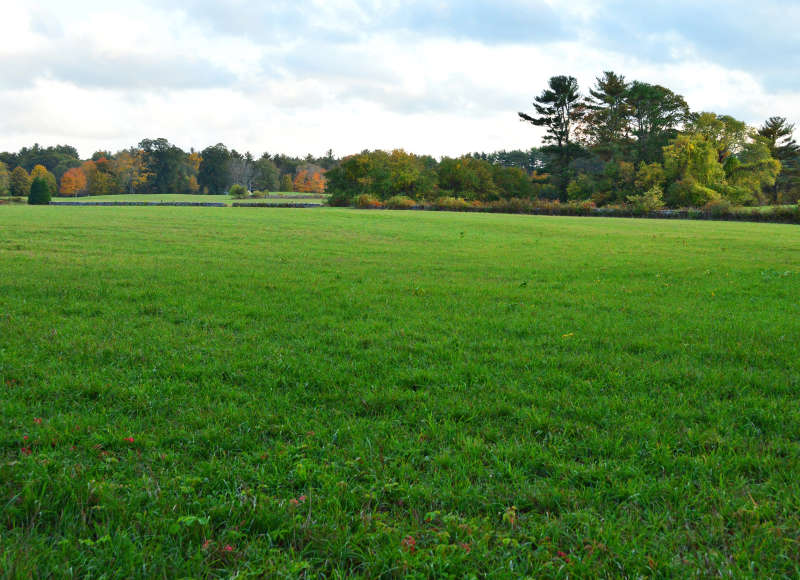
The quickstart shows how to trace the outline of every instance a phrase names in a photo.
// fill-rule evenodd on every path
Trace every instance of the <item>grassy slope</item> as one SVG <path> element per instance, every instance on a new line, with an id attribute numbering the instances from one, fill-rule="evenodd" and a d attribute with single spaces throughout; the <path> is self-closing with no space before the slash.
<path id="1" fill-rule="evenodd" d="M 98 576 L 112 569 L 121 576 L 229 574 L 238 571 L 269 575 L 402 573 L 560 576 L 671 575 L 797 576 L 800 537 L 800 419 L 797 360 L 800 230 L 794 226 L 339 210 L 230 212 L 201 208 L 38 208 L 0 207 L 0 569 L 9 574 L 43 576 L 70 567 L 77 576 Z"/>

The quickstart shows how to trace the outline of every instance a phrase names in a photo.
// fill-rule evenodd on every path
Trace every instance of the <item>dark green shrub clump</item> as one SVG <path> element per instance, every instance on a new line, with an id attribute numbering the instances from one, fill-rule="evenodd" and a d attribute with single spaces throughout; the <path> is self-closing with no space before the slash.
<path id="1" fill-rule="evenodd" d="M 348 207 L 352 204 L 352 199 L 351 195 L 340 191 L 332 194 L 328 197 L 327 204 L 333 207 Z"/>
<path id="2" fill-rule="evenodd" d="M 30 193 L 28 197 L 28 205 L 45 205 L 49 204 L 51 197 L 50 188 L 46 180 L 42 178 L 37 178 L 32 181 Z"/>

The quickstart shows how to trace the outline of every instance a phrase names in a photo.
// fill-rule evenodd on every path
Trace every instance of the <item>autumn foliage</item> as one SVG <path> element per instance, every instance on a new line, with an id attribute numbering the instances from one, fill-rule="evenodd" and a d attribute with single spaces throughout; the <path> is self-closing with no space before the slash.
<path id="1" fill-rule="evenodd" d="M 72 168 L 65 172 L 61 179 L 60 194 L 66 196 L 73 196 L 85 191 L 87 186 L 87 180 L 86 176 L 81 168 Z"/>
<path id="2" fill-rule="evenodd" d="M 326 188 L 326 180 L 324 175 L 324 171 L 310 171 L 306 169 L 302 169 L 297 173 L 293 182 L 293 189 L 295 192 L 308 193 L 324 193 Z"/>

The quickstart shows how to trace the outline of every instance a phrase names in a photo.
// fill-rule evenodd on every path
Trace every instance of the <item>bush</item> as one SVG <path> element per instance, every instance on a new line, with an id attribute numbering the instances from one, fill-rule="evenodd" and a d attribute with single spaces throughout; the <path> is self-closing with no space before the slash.
<path id="1" fill-rule="evenodd" d="M 266 191 L 261 191 L 257 190 L 253 192 L 252 191 L 251 197 L 257 199 L 262 199 L 266 198 L 269 193 Z"/>
<path id="2" fill-rule="evenodd" d="M 731 214 L 732 205 L 727 199 L 719 198 L 708 201 L 703 207 L 703 211 L 707 214 L 714 217 L 722 217 Z"/>
<path id="3" fill-rule="evenodd" d="M 373 209 L 382 207 L 381 202 L 375 197 L 369 194 L 361 194 L 355 198 L 354 203 L 355 207 L 362 209 Z"/>
<path id="4" fill-rule="evenodd" d="M 773 221 L 800 223 L 800 205 L 790 206 L 783 205 L 773 207 L 770 212 L 766 214 L 771 217 Z"/>
<path id="5" fill-rule="evenodd" d="M 237 199 L 243 199 L 247 197 L 248 193 L 247 189 L 243 185 L 239 184 L 233 184 L 229 190 L 229 194 L 232 198 Z"/>
<path id="6" fill-rule="evenodd" d="M 646 192 L 640 195 L 627 196 L 627 201 L 632 205 L 634 210 L 641 213 L 647 213 L 659 210 L 664 207 L 663 191 L 660 186 L 655 185 Z"/>
<path id="7" fill-rule="evenodd" d="M 44 178 L 38 177 L 33 180 L 28 198 L 28 205 L 48 205 L 51 199 L 50 187 L 47 181 Z"/>
<path id="8" fill-rule="evenodd" d="M 463 199 L 449 196 L 442 196 L 433 201 L 433 207 L 437 209 L 455 211 L 461 211 L 473 207 L 470 203 Z"/>
<path id="9" fill-rule="evenodd" d="M 720 198 L 719 192 L 698 183 L 691 178 L 687 178 L 673 183 L 668 188 L 666 194 L 666 201 L 670 207 L 701 207 L 714 200 Z"/>
<path id="10" fill-rule="evenodd" d="M 403 195 L 395 195 L 384 202 L 385 207 L 392 209 L 410 209 L 415 208 L 417 204 L 414 200 L 407 196 Z"/>
<path id="11" fill-rule="evenodd" d="M 343 192 L 337 192 L 330 195 L 327 200 L 327 204 L 332 207 L 350 207 L 352 199 L 350 195 Z"/>
<path id="12" fill-rule="evenodd" d="M 596 204 L 591 200 L 583 200 L 581 201 L 573 201 L 568 204 L 568 207 L 573 211 L 575 215 L 591 215 L 594 209 L 596 209 Z"/>
<path id="13" fill-rule="evenodd" d="M 530 213 L 534 208 L 533 204 L 530 200 L 519 198 L 511 198 L 509 199 L 504 199 L 488 202 L 485 206 L 488 211 L 503 213 Z"/>

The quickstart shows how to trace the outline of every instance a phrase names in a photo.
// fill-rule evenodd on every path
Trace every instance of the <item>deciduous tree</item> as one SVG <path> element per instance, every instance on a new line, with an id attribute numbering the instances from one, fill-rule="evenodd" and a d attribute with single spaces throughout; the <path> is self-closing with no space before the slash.
<path id="1" fill-rule="evenodd" d="M 9 188 L 10 175 L 8 171 L 7 167 L 4 163 L 0 161 L 0 196 L 4 196 L 8 194 Z"/>
<path id="2" fill-rule="evenodd" d="M 86 191 L 87 181 L 86 176 L 81 168 L 72 168 L 63 174 L 61 181 L 60 194 L 66 196 L 75 196 Z"/>
<path id="3" fill-rule="evenodd" d="M 231 177 L 230 164 L 231 155 L 227 148 L 224 144 L 220 143 L 214 146 L 208 147 L 201 152 L 201 160 L 198 167 L 198 180 L 200 187 L 205 189 L 208 193 L 213 195 L 224 194 L 233 182 Z"/>
<path id="4" fill-rule="evenodd" d="M 185 163 L 186 153 L 162 137 L 154 140 L 146 139 L 140 142 L 139 147 L 142 151 L 148 173 L 152 176 L 147 182 L 146 190 L 151 193 L 184 193 L 187 189 L 188 177 Z"/>
<path id="5" fill-rule="evenodd" d="M 27 197 L 30 193 L 32 181 L 26 170 L 22 166 L 18 166 L 11 172 L 9 189 L 12 196 L 18 196 Z"/>
<path id="6" fill-rule="evenodd" d="M 47 168 L 42 165 L 36 165 L 32 170 L 30 176 L 32 181 L 38 178 L 43 179 L 47 185 L 50 196 L 54 196 L 57 192 L 57 184 L 55 176 Z"/>
<path id="7" fill-rule="evenodd" d="M 689 114 L 689 109 L 688 105 L 683 97 L 662 86 L 634 81 L 629 88 L 626 99 L 633 123 L 632 132 L 637 142 L 637 162 L 651 163 L 662 159 L 662 148 L 667 145 L 670 140 L 677 136 L 678 131 L 686 120 Z"/>

